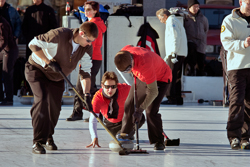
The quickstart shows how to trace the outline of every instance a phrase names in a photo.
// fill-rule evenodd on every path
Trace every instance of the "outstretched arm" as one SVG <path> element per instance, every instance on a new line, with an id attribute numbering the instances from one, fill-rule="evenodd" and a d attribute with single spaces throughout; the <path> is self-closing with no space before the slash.
<path id="1" fill-rule="evenodd" d="M 91 136 L 92 142 L 88 145 L 85 147 L 88 148 L 92 146 L 94 148 L 95 146 L 100 147 L 101 147 L 98 142 L 97 129 L 97 120 L 92 113 L 91 115 L 90 113 L 89 124 L 89 129 Z M 99 114 L 95 114 L 98 116 L 99 116 Z"/>

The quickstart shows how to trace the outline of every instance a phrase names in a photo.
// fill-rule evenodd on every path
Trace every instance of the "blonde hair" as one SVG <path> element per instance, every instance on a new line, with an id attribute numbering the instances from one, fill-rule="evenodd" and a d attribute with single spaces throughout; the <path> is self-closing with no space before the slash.
<path id="1" fill-rule="evenodd" d="M 165 13 L 168 17 L 169 16 L 171 15 L 169 11 L 165 8 L 163 8 L 159 9 L 156 13 L 156 16 L 160 16 L 163 17 Z"/>

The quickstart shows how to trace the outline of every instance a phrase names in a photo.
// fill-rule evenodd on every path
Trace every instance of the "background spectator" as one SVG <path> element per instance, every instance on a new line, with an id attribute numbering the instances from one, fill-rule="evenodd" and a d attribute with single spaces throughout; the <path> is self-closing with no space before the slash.
<path id="1" fill-rule="evenodd" d="M 186 75 L 195 76 L 201 76 L 205 75 L 204 71 L 205 57 L 207 35 L 207 33 L 209 29 L 208 19 L 201 13 L 198 0 L 188 0 L 187 9 L 189 13 L 187 14 L 189 15 L 185 15 L 184 22 L 184 26 L 186 31 L 188 43 L 188 53 L 187 57 L 185 61 L 185 70 L 187 65 L 187 63 L 190 67 L 190 72 Z M 195 67 L 197 63 L 198 67 L 197 74 Z"/>

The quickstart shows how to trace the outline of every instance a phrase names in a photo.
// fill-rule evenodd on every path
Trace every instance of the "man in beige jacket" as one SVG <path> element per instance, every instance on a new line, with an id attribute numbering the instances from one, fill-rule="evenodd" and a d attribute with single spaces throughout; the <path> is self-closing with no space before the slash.
<path id="1" fill-rule="evenodd" d="M 227 56 L 227 66 L 229 89 L 229 102 L 229 113 L 227 125 L 227 136 L 230 143 L 232 149 L 250 149 L 249 138 L 250 140 L 250 56 L 249 58 L 250 52 L 250 28 L 248 28 L 250 21 L 250 0 L 239 0 L 240 8 L 233 9 L 232 13 L 224 18 L 221 29 L 221 41 L 224 48 L 228 51 Z"/>

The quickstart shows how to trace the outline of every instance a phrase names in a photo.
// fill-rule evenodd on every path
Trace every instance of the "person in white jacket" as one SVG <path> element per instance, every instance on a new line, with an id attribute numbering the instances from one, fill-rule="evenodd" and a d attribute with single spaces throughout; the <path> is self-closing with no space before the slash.
<path id="1" fill-rule="evenodd" d="M 233 9 L 231 14 L 225 17 L 222 24 L 221 29 L 221 41 L 224 48 L 228 51 L 227 58 L 227 66 L 229 89 L 229 102 L 229 112 L 227 126 L 227 136 L 230 143 L 232 149 L 250 149 L 249 138 L 250 140 L 250 56 L 249 58 L 250 52 L 250 28 L 248 28 L 250 21 L 250 0 L 239 0 L 240 8 Z"/>
<path id="2" fill-rule="evenodd" d="M 183 100 L 181 96 L 181 84 L 182 68 L 184 61 L 184 60 L 187 55 L 187 39 L 185 30 L 182 24 L 175 16 L 176 15 L 171 15 L 169 11 L 167 9 L 163 8 L 156 12 L 156 15 L 160 21 L 162 23 L 166 24 L 165 35 L 165 50 L 166 54 L 164 58 L 164 59 L 170 67 L 172 71 L 172 75 L 173 77 L 171 85 L 168 90 L 166 95 L 168 99 L 167 101 L 164 101 L 160 104 L 174 104 L 181 105 L 183 104 Z"/>

